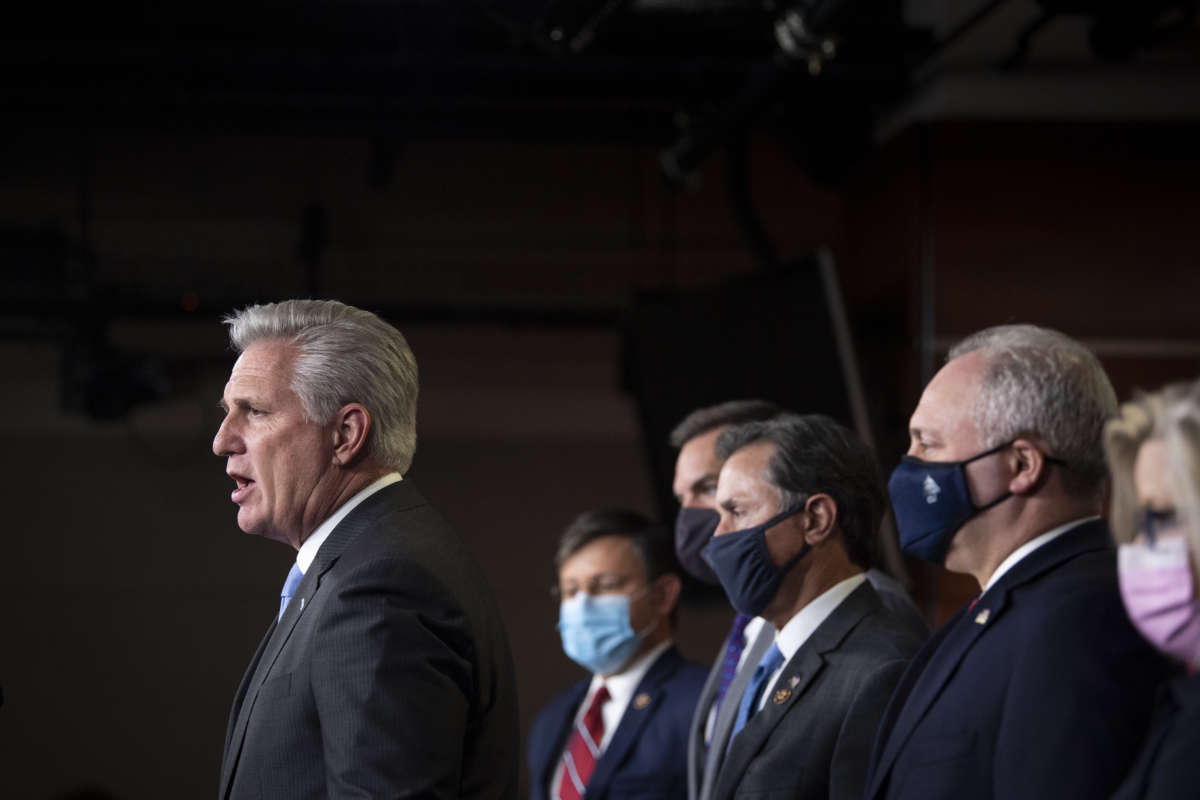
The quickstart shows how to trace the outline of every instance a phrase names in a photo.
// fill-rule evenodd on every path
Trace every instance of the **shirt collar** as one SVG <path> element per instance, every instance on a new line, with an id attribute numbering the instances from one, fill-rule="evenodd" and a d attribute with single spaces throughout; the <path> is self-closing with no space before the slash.
<path id="1" fill-rule="evenodd" d="M 866 580 L 865 573 L 861 572 L 836 584 L 809 603 L 790 619 L 776 635 L 775 643 L 784 657 L 785 664 L 790 660 L 816 629 L 846 598 Z"/>
<path id="2" fill-rule="evenodd" d="M 656 659 L 671 645 L 672 641 L 668 640 L 658 644 L 620 673 L 605 678 L 597 674 L 593 676 L 588 692 L 590 698 L 602 684 L 608 688 L 611 703 L 614 708 L 624 708 L 632 697 L 637 687 Z"/>
<path id="3" fill-rule="evenodd" d="M 357 493 L 339 507 L 332 515 L 322 522 L 304 542 L 297 553 L 296 562 L 302 571 L 306 574 L 322 544 L 338 524 L 359 504 L 378 491 L 403 479 L 399 473 L 391 472 L 381 477 Z"/>
<path id="4" fill-rule="evenodd" d="M 1000 564 L 992 574 L 983 588 L 981 594 L 989 589 L 1007 572 L 1023 559 L 1036 550 L 1052 541 L 1078 525 L 1100 519 L 1100 516 L 1092 516 L 1076 519 L 1054 528 L 1028 541 L 1016 549 L 1005 559 Z"/>

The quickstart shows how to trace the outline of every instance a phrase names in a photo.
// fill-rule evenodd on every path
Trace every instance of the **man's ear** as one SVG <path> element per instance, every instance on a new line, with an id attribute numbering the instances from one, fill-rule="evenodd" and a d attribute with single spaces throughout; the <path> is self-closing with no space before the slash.
<path id="1" fill-rule="evenodd" d="M 365 452 L 366 443 L 372 424 L 371 416 L 365 407 L 358 403 L 349 403 L 341 408 L 336 414 L 332 431 L 333 441 L 333 462 L 342 467 L 353 465 Z"/>
<path id="2" fill-rule="evenodd" d="M 673 573 L 668 573 L 658 577 L 654 582 L 656 592 L 655 607 L 660 616 L 667 618 L 677 606 L 680 598 L 682 587 L 682 582 L 679 576 Z"/>
<path id="3" fill-rule="evenodd" d="M 812 545 L 822 542 L 832 536 L 837 524 L 837 505 L 833 498 L 823 493 L 818 493 L 809 497 L 805 504 L 805 512 L 796 518 L 801 521 L 805 541 Z"/>
<path id="4" fill-rule="evenodd" d="M 1008 463 L 1010 475 L 1009 491 L 1016 495 L 1027 494 L 1039 488 L 1046 478 L 1046 459 L 1038 443 L 1026 438 L 1017 438 L 1009 449 Z"/>

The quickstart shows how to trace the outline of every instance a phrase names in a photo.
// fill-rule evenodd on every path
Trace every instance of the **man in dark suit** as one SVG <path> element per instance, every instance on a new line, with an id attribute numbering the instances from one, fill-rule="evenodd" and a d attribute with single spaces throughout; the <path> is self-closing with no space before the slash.
<path id="1" fill-rule="evenodd" d="M 725 430 L 717 439 L 717 452 L 724 461 L 716 491 L 721 523 L 704 552 L 735 608 L 743 614 L 764 617 L 775 631 L 775 641 L 758 663 L 738 706 L 727 754 L 718 771 L 711 796 L 716 800 L 738 797 L 861 798 L 871 745 L 885 703 L 919 642 L 883 604 L 865 574 L 884 507 L 883 489 L 871 451 L 847 430 L 827 417 L 785 415 L 766 422 L 748 423 Z"/>
<path id="2" fill-rule="evenodd" d="M 925 390 L 910 422 L 911 447 L 889 483 L 904 551 L 974 577 L 983 591 L 935 634 L 906 672 L 885 715 L 873 755 L 868 798 L 1096 798 L 1109 796 L 1128 767 L 1146 730 L 1154 689 L 1168 666 L 1131 628 L 1119 596 L 1114 552 L 1106 525 L 1099 517 L 1107 477 L 1100 439 L 1104 422 L 1116 412 L 1116 396 L 1098 360 L 1082 345 L 1057 332 L 1028 325 L 1011 325 L 983 330 L 957 345 Z"/>
<path id="3" fill-rule="evenodd" d="M 684 660 L 672 643 L 673 621 L 681 587 L 668 537 L 637 512 L 613 509 L 585 512 L 563 531 L 556 558 L 561 605 L 559 627 L 565 653 L 593 674 L 553 699 L 536 717 L 527 743 L 532 800 L 594 800 L 636 797 L 681 800 L 686 796 L 685 750 L 688 725 L 704 678 L 704 669 Z"/>
<path id="4" fill-rule="evenodd" d="M 678 450 L 672 489 L 680 505 L 675 532 L 676 551 L 684 569 L 697 580 L 715 586 L 719 582 L 700 554 L 720 522 L 716 504 L 716 485 L 723 461 L 716 453 L 715 444 L 718 436 L 733 425 L 776 418 L 786 412 L 769 401 L 751 399 L 730 401 L 692 411 L 671 431 L 670 444 Z M 739 702 L 759 660 L 774 640 L 774 629 L 762 619 L 737 615 L 712 665 L 689 731 L 688 758 L 688 800 L 709 800 L 721 763 L 724 759 Z M 917 637 L 926 638 L 929 627 L 900 583 L 873 566 L 866 574 L 885 606 L 898 616 Z"/>
<path id="5" fill-rule="evenodd" d="M 401 475 L 409 467 L 415 447 L 416 363 L 402 335 L 375 315 L 332 301 L 291 301 L 247 308 L 228 319 L 232 344 L 239 354 L 221 400 L 226 414 L 213 442 L 214 453 L 226 459 L 241 530 L 289 544 L 299 552 L 281 594 L 281 606 L 237 691 L 228 728 L 220 778 L 220 798 L 358 798 L 365 797 L 512 798 L 516 795 L 517 769 L 515 686 L 508 643 L 482 573 L 455 532 Z"/>

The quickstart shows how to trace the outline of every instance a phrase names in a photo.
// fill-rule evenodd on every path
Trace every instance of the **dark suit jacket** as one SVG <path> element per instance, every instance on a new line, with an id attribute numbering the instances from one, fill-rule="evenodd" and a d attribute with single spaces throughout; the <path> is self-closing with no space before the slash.
<path id="1" fill-rule="evenodd" d="M 685 661 L 673 645 L 658 657 L 639 683 L 607 747 L 598 760 L 585 792 L 585 800 L 651 798 L 682 799 L 686 797 L 686 744 L 689 722 L 706 674 L 700 665 Z M 540 711 L 530 731 L 527 752 L 530 774 L 530 800 L 547 800 L 556 766 L 564 750 L 576 715 L 590 684 L 590 678 L 576 684 L 556 697 Z M 645 694 L 649 702 L 636 700 Z"/>
<path id="2" fill-rule="evenodd" d="M 1170 681 L 1163 689 L 1151 730 L 1131 771 L 1115 795 L 1113 800 L 1192 800 L 1200 794 L 1200 675 Z"/>
<path id="3" fill-rule="evenodd" d="M 873 587 L 865 581 L 840 603 L 785 665 L 766 703 L 734 738 L 717 776 L 712 796 L 716 800 L 735 798 L 834 798 L 838 800 L 861 800 L 871 747 L 881 714 L 909 659 L 921 645 L 883 605 Z"/>
<path id="4" fill-rule="evenodd" d="M 1171 667 L 1139 636 L 1128 621 L 1117 586 L 1114 550 L 1104 521 L 1083 523 L 1022 559 L 979 599 L 974 608 L 964 608 L 933 637 L 907 670 L 885 714 L 873 756 L 868 798 L 1014 798 L 1098 798 L 1108 796 L 1128 768 L 1147 727 L 1154 689 Z"/>
<path id="5" fill-rule="evenodd" d="M 222 764 L 220 798 L 245 798 L 515 798 L 518 766 L 515 684 L 507 640 L 482 573 L 454 531 L 406 480 L 375 492 L 351 512 L 325 540 L 278 624 L 272 624 L 235 696 Z"/>

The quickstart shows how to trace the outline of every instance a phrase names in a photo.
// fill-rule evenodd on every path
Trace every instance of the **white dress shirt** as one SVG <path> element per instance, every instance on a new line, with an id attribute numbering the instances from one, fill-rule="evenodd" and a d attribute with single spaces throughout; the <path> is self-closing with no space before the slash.
<path id="1" fill-rule="evenodd" d="M 783 664 L 768 678 L 758 703 L 758 710 L 762 708 L 772 693 L 775 684 L 787 664 L 812 634 L 845 599 L 866 580 L 866 574 L 861 572 L 834 585 L 805 606 L 795 615 L 776 633 L 775 644 L 783 656 Z"/>
<path id="2" fill-rule="evenodd" d="M 673 644 L 670 639 L 657 645 L 620 673 L 605 677 L 598 674 L 594 675 L 586 694 L 572 721 L 572 729 L 581 722 L 595 695 L 601 686 L 607 686 L 610 698 L 601 708 L 604 729 L 597 761 L 602 756 L 617 729 L 638 685 L 653 664 Z M 563 761 L 560 753 L 549 787 L 549 800 L 558 800 L 558 788 L 562 777 Z M 564 749 L 569 746 L 570 738 L 569 733 L 564 741 Z"/>
<path id="3" fill-rule="evenodd" d="M 332 515 L 322 522 L 302 544 L 297 554 L 296 562 L 302 572 L 306 574 L 321 546 L 336 526 L 359 504 L 378 491 L 403 479 L 399 473 L 391 472 L 381 477 L 371 484 L 361 490 L 340 506 Z"/>
<path id="4" fill-rule="evenodd" d="M 1003 575 L 1023 559 L 1036 550 L 1057 538 L 1076 526 L 1099 519 L 1101 517 L 1093 515 L 1071 521 L 1065 524 L 1052 529 L 1032 539 L 1019 547 L 1003 560 L 989 578 L 982 590 L 981 595 L 997 582 Z"/>

